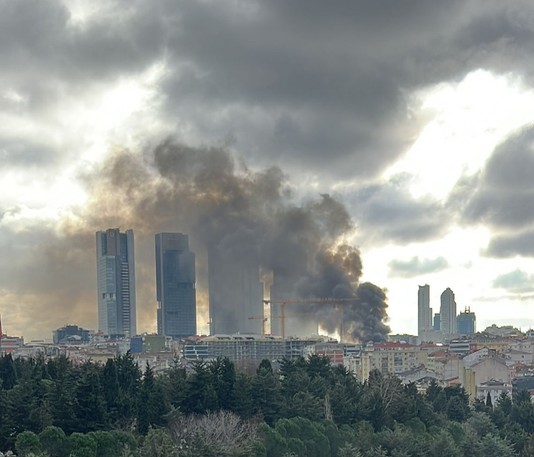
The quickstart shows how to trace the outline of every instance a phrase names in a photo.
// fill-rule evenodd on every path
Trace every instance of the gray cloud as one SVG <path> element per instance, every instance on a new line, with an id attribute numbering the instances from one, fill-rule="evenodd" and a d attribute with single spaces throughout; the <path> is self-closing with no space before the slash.
<path id="1" fill-rule="evenodd" d="M 500 275 L 493 280 L 493 287 L 505 289 L 511 292 L 520 293 L 530 292 L 534 291 L 534 276 L 530 275 L 526 272 L 519 269 Z"/>
<path id="2" fill-rule="evenodd" d="M 534 230 L 530 229 L 528 229 L 521 231 L 514 231 L 504 234 L 500 234 L 493 236 L 484 254 L 491 257 L 504 258 L 513 257 L 517 255 L 528 257 L 534 257 Z"/>
<path id="3" fill-rule="evenodd" d="M 453 219 L 444 217 L 445 213 L 443 207 L 436 201 L 428 197 L 414 199 L 410 194 L 408 188 L 408 175 L 397 175 L 384 184 L 366 186 L 347 197 L 350 209 L 359 227 L 366 236 L 366 243 L 382 242 L 386 240 L 391 240 L 404 242 L 419 241 L 430 239 L 446 231 Z"/>
<path id="4" fill-rule="evenodd" d="M 499 257 L 508 257 L 516 255 L 534 256 L 532 224 L 534 224 L 534 136 L 534 128 L 527 126 L 509 137 L 497 147 L 479 174 L 470 178 L 461 178 L 449 199 L 449 207 L 459 209 L 463 221 L 468 224 L 481 223 L 491 228 L 495 232 L 484 255 Z"/>
<path id="5" fill-rule="evenodd" d="M 0 135 L 0 169 L 9 167 L 24 168 L 39 168 L 51 166 L 57 164 L 60 154 L 52 147 L 39 142 L 27 141 L 22 141 L 11 138 L 5 138 Z"/>
<path id="6" fill-rule="evenodd" d="M 388 265 L 392 276 L 403 277 L 408 278 L 441 271 L 448 268 L 449 264 L 445 258 L 440 256 L 432 259 L 422 259 L 417 256 L 415 256 L 408 260 L 393 259 Z"/>
<path id="7" fill-rule="evenodd" d="M 274 162 L 293 172 L 314 173 L 331 180 L 375 175 L 404 151 L 418 128 L 417 120 L 408 115 L 410 91 L 448 79 L 458 79 L 476 67 L 529 74 L 530 68 L 523 56 L 532 50 L 530 10 L 528 3 L 516 2 L 512 5 L 497 1 L 439 2 L 411 0 L 402 4 L 341 1 L 334 6 L 318 1 L 229 2 L 164 1 L 153 4 L 134 0 L 126 5 L 111 1 L 92 6 L 96 13 L 80 23 L 74 21 L 67 7 L 57 0 L 21 2 L 2 0 L 0 4 L 0 55 L 4 64 L 0 82 L 28 97 L 27 114 L 38 113 L 66 98 L 77 98 L 78 93 L 107 85 L 122 77 L 139 74 L 158 61 L 166 64 L 166 75 L 159 88 L 166 109 L 159 114 L 174 123 L 178 132 L 187 132 L 198 145 L 232 136 L 251 162 L 264 166 Z"/>
<path id="8" fill-rule="evenodd" d="M 496 148 L 481 173 L 477 187 L 467 204 L 463 215 L 467 220 L 480 221 L 499 229 L 517 229 L 534 222 L 534 128 L 528 127 L 513 135 Z"/>

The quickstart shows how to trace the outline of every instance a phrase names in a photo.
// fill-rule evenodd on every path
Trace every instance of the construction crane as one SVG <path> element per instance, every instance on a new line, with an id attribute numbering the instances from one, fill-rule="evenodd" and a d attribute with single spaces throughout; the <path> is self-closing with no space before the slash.
<path id="1" fill-rule="evenodd" d="M 268 318 L 263 316 L 249 316 L 248 319 L 251 320 L 262 320 L 262 336 L 265 335 L 265 323 L 267 322 Z"/>
<path id="2" fill-rule="evenodd" d="M 264 304 L 270 304 L 268 305 L 276 304 L 280 305 L 280 316 L 276 316 L 277 318 L 279 317 L 281 322 L 281 335 L 285 340 L 285 321 L 286 317 L 285 308 L 287 305 L 300 304 L 313 304 L 317 303 L 332 304 L 334 305 L 346 302 L 354 302 L 357 298 L 345 298 L 323 297 L 318 298 L 310 298 L 304 299 L 300 298 L 280 299 L 276 300 L 266 299 L 262 300 Z M 340 339 L 342 336 L 342 327 L 340 330 Z"/>

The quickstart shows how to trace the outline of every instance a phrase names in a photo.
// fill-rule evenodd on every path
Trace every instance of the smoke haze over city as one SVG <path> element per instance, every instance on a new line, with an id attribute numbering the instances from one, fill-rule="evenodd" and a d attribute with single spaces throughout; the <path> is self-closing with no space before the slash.
<path id="1" fill-rule="evenodd" d="M 341 320 L 353 338 L 382 338 L 388 331 L 416 333 L 417 285 L 431 284 L 431 306 L 437 306 L 440 291 L 453 288 L 459 309 L 470 305 L 482 327 L 496 321 L 528 328 L 534 324 L 531 308 L 534 298 L 534 210 L 534 139 L 532 131 L 534 25 L 531 2 L 467 1 L 350 2 L 220 1 L 104 2 L 48 0 L 24 2 L 0 0 L 0 197 L 0 311 L 5 332 L 32 338 L 49 338 L 51 330 L 69 322 L 96 329 L 96 286 L 95 231 L 109 228 L 134 229 L 136 239 L 137 317 L 139 331 L 155 331 L 154 234 L 162 231 L 187 233 L 197 258 L 198 329 L 207 332 L 208 249 L 212 246 L 234 258 L 259 264 L 264 274 L 292 284 L 295 298 L 323 297 L 354 298 L 340 309 L 317 304 L 306 307 L 330 334 L 340 330 Z"/>

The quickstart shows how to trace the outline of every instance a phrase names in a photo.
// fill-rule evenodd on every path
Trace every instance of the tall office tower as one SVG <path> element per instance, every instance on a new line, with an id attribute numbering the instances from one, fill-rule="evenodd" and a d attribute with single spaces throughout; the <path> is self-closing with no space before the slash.
<path id="1" fill-rule="evenodd" d="M 157 233 L 155 237 L 156 283 L 156 292 L 158 304 L 157 317 L 158 334 L 178 338 L 188 337 L 196 334 L 196 300 L 195 277 L 195 254 L 189 250 L 188 236 L 180 233 Z"/>
<path id="2" fill-rule="evenodd" d="M 245 252 L 237 252 L 233 249 L 212 245 L 208 250 L 209 309 L 210 317 L 210 334 L 223 334 L 248 333 L 261 334 L 263 325 L 263 285 L 260 280 L 259 264 L 253 255 L 248 256 Z"/>
<path id="3" fill-rule="evenodd" d="M 464 335 L 470 335 L 476 333 L 476 318 L 475 313 L 470 311 L 470 307 L 466 306 L 464 312 L 461 311 L 457 318 L 457 333 Z"/>
<path id="4" fill-rule="evenodd" d="M 422 286 L 419 286 L 418 292 L 418 336 L 421 338 L 432 329 L 432 310 L 430 307 L 430 289 L 428 284 Z"/>
<path id="5" fill-rule="evenodd" d="M 434 314 L 433 323 L 433 329 L 437 331 L 439 331 L 441 327 L 440 321 L 441 319 L 440 313 L 436 313 Z"/>
<path id="6" fill-rule="evenodd" d="M 455 297 L 453 291 L 448 287 L 441 295 L 440 320 L 440 328 L 443 335 L 448 335 L 456 333 L 457 326 L 456 321 L 456 306 Z"/>
<path id="7" fill-rule="evenodd" d="M 134 336 L 136 332 L 136 304 L 135 281 L 134 238 L 132 229 L 122 234 L 119 229 L 107 229 L 109 230 L 96 232 L 97 256 L 97 274 L 99 330 L 109 336 Z"/>

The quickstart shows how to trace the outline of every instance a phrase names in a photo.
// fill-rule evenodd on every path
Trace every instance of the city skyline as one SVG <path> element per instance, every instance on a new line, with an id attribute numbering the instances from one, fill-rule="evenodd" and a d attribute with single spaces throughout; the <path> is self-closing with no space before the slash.
<path id="1" fill-rule="evenodd" d="M 137 331 L 153 331 L 156 327 L 153 236 L 162 232 L 188 233 L 197 264 L 198 332 L 208 332 L 208 246 L 212 244 L 238 255 L 257 256 L 262 271 L 299 271 L 299 293 L 329 276 L 318 259 L 340 259 L 337 248 L 345 245 L 358 252 L 362 267 L 323 293 L 346 295 L 344 286 L 371 283 L 386 293 L 388 324 L 395 333 L 418 333 L 416 286 L 430 283 L 432 290 L 454 289 L 458 310 L 470 306 L 481 329 L 494 322 L 528 328 L 534 326 L 534 136 L 532 107 L 534 102 L 532 5 L 527 1 L 470 0 L 448 3 L 433 1 L 386 2 L 344 1 L 333 4 L 312 0 L 251 2 L 181 0 L 156 4 L 105 2 L 50 0 L 29 3 L 0 0 L 2 70 L 0 74 L 0 308 L 5 327 L 28 338 L 40 338 L 69 321 L 91 328 L 97 322 L 94 257 L 94 232 L 104 227 L 128 227 L 136 231 Z M 386 306 L 379 293 L 374 304 L 382 317 Z M 293 260 L 306 259 L 305 269 L 294 265 Z M 304 252 L 298 252 L 297 237 L 305 244 Z M 335 319 L 328 315 L 324 323 L 335 327 Z M 439 303 L 432 295 L 431 305 L 436 313 Z"/>

